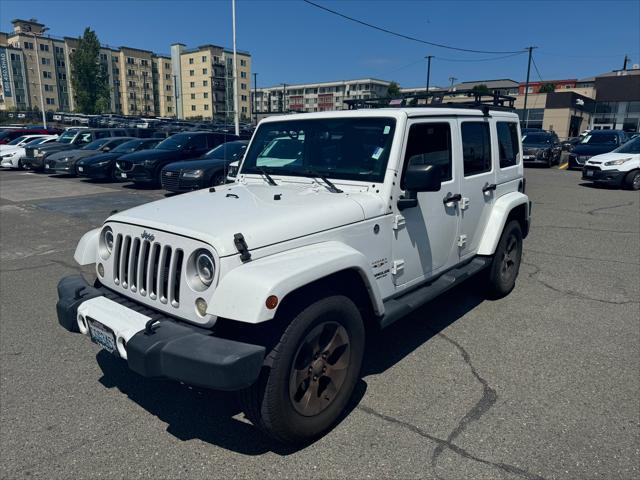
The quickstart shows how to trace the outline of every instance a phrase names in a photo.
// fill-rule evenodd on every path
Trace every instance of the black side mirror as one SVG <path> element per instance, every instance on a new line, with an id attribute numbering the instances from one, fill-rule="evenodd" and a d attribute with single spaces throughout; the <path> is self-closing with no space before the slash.
<path id="1" fill-rule="evenodd" d="M 105 146 L 101 148 L 101 151 L 106 152 L 110 151 L 112 149 L 108 146 Z"/>
<path id="2" fill-rule="evenodd" d="M 432 165 L 413 164 L 415 165 L 409 165 L 405 173 L 404 184 L 405 189 L 412 192 L 436 192 L 440 190 L 441 186 L 441 170 L 439 166 Z"/>

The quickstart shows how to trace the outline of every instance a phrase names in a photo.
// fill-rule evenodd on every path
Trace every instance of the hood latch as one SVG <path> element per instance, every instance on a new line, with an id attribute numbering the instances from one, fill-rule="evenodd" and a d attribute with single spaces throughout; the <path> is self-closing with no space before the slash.
<path id="1" fill-rule="evenodd" d="M 235 233 L 234 236 L 234 243 L 237 250 L 240 254 L 240 258 L 242 262 L 246 262 L 251 260 L 251 253 L 250 253 L 244 237 L 242 233 Z"/>

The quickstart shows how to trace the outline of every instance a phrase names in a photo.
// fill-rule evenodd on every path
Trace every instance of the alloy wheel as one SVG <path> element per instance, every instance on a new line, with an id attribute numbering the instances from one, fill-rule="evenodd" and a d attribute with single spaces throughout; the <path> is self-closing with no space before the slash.
<path id="1" fill-rule="evenodd" d="M 518 241 L 515 235 L 511 233 L 507 240 L 505 249 L 502 255 L 500 270 L 500 274 L 504 281 L 509 281 L 516 271 L 518 248 Z"/>

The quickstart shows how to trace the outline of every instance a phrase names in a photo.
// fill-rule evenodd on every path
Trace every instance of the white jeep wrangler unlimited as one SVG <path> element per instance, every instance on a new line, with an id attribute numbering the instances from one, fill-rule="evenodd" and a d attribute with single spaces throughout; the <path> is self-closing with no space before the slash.
<path id="1" fill-rule="evenodd" d="M 77 274 L 59 281 L 57 311 L 60 324 L 70 331 L 81 332 L 102 347 L 125 360 L 131 370 L 148 377 L 159 376 L 214 389 L 238 391 L 249 420 L 278 440 L 287 443 L 308 442 L 329 429 L 343 411 L 359 377 L 367 328 L 384 328 L 475 273 L 484 273 L 488 289 L 495 296 L 507 295 L 514 287 L 520 264 L 523 240 L 530 227 L 530 202 L 525 194 L 518 117 L 505 109 L 429 107 L 355 110 L 271 117 L 261 122 L 253 136 L 235 182 L 143 205 L 108 217 L 103 226 L 84 234 L 73 256 L 80 265 L 95 264 L 97 279 L 92 286 Z"/>

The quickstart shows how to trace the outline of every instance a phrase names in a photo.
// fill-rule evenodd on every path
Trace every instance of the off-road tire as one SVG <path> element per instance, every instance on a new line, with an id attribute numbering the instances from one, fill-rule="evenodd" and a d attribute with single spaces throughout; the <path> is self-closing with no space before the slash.
<path id="1" fill-rule="evenodd" d="M 640 190 L 640 170 L 635 170 L 630 172 L 624 177 L 623 184 L 624 188 L 631 190 Z"/>
<path id="2" fill-rule="evenodd" d="M 501 298 L 510 293 L 513 289 L 518 275 L 522 254 L 522 231 L 518 221 L 512 220 L 505 227 L 488 270 L 486 280 L 487 293 L 490 298 Z"/>
<path id="3" fill-rule="evenodd" d="M 319 437 L 333 426 L 339 418 L 347 405 L 359 378 L 365 344 L 365 330 L 361 315 L 353 301 L 341 294 L 322 298 L 305 307 L 297 309 L 293 319 L 286 327 L 280 339 L 268 355 L 262 372 L 255 384 L 239 393 L 240 404 L 248 419 L 257 427 L 279 442 L 291 445 L 305 444 Z M 308 416 L 302 415 L 294 404 L 290 391 L 294 363 L 299 357 L 308 335 L 312 335 L 323 324 L 338 324 L 348 335 L 349 355 L 344 378 L 331 402 L 319 413 Z M 305 370 L 298 368 L 294 371 Z"/>

